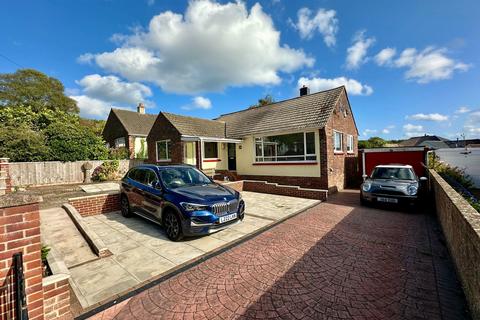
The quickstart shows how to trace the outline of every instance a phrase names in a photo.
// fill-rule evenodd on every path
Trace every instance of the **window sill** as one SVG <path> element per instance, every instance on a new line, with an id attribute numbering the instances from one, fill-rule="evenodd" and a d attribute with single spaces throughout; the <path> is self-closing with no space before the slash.
<path id="1" fill-rule="evenodd" d="M 342 151 L 334 151 L 334 154 L 337 155 L 342 155 L 345 153 Z"/>
<path id="2" fill-rule="evenodd" d="M 157 159 L 157 162 L 171 162 L 171 159 L 163 159 L 161 160 Z"/>
<path id="3" fill-rule="evenodd" d="M 214 158 L 206 158 L 208 159 L 203 159 L 203 162 L 220 162 L 221 160 L 222 159 Z"/>
<path id="4" fill-rule="evenodd" d="M 347 154 L 354 154 L 354 151 L 348 151 Z"/>
<path id="5" fill-rule="evenodd" d="M 272 166 L 279 165 L 316 165 L 319 163 L 316 161 L 299 161 L 293 162 L 294 161 L 290 162 L 255 162 L 251 164 L 255 166 L 258 165 L 274 165 Z"/>

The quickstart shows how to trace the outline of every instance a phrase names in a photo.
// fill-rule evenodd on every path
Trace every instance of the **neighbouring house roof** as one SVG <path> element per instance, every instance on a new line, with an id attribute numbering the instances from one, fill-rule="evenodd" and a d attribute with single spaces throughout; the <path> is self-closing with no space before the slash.
<path id="1" fill-rule="evenodd" d="M 405 147 L 416 146 L 420 146 L 423 142 L 428 141 L 448 141 L 448 139 L 447 139 L 433 135 L 423 135 L 425 136 L 412 137 L 399 143 L 400 146 Z"/>
<path id="2" fill-rule="evenodd" d="M 167 118 L 174 127 L 178 130 L 181 135 L 204 137 L 221 138 L 226 138 L 225 133 L 225 123 L 221 121 L 204 119 L 200 118 L 178 115 L 170 113 L 164 112 L 160 113 Z"/>
<path id="3" fill-rule="evenodd" d="M 480 144 L 480 139 L 469 139 L 465 140 L 453 140 L 445 142 L 449 145 L 450 148 L 456 148 L 465 147 L 465 143 L 468 146 L 476 144 Z"/>
<path id="4" fill-rule="evenodd" d="M 238 138 L 252 134 L 303 129 L 308 128 L 320 128 L 324 127 L 331 115 L 340 96 L 345 89 L 341 86 L 330 90 L 298 97 L 259 107 L 253 107 L 242 111 L 221 115 L 217 120 L 226 122 L 226 136 L 233 138 Z"/>
<path id="5" fill-rule="evenodd" d="M 449 145 L 444 141 L 432 141 L 428 140 L 420 143 L 419 146 L 424 146 L 432 149 L 436 149 L 449 148 Z"/>
<path id="6" fill-rule="evenodd" d="M 111 110 L 117 117 L 122 124 L 129 135 L 148 135 L 157 117 L 157 114 L 142 114 L 137 112 L 126 110 L 120 109 L 116 109 L 112 108 Z"/>

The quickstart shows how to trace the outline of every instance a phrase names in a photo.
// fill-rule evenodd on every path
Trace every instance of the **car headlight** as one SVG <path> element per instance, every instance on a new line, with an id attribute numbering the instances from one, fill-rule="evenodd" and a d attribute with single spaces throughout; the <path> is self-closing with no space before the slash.
<path id="1" fill-rule="evenodd" d="M 418 189 L 417 186 L 413 185 L 409 185 L 407 188 L 407 192 L 409 195 L 413 195 L 417 194 Z"/>
<path id="2" fill-rule="evenodd" d="M 209 206 L 205 205 L 191 203 L 181 202 L 180 205 L 187 211 L 198 211 L 207 210 Z"/>
<path id="3" fill-rule="evenodd" d="M 372 186 L 371 182 L 367 182 L 369 181 L 365 182 L 362 185 L 362 189 L 364 192 L 368 192 L 371 188 L 371 184 Z"/>

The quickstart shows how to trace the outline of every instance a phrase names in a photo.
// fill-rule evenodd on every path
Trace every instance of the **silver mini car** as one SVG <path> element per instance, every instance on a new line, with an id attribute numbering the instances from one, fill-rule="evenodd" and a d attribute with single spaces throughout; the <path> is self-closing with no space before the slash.
<path id="1" fill-rule="evenodd" d="M 401 165 L 394 164 L 390 165 L 382 165 L 376 166 L 372 172 L 371 176 L 364 176 L 365 179 L 361 186 L 360 200 L 363 205 L 378 203 L 388 203 L 414 205 L 418 202 L 421 181 L 427 181 L 426 177 L 418 178 L 411 165 Z"/>

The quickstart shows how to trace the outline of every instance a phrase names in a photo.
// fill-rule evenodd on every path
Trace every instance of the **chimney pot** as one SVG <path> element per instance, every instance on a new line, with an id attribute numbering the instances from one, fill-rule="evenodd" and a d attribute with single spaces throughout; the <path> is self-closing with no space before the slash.
<path id="1" fill-rule="evenodd" d="M 143 103 L 139 103 L 137 107 L 137 112 L 141 114 L 145 114 L 145 107 Z"/>
<path id="2" fill-rule="evenodd" d="M 303 85 L 300 89 L 300 96 L 304 96 L 310 94 L 310 90 L 307 86 Z"/>

